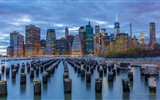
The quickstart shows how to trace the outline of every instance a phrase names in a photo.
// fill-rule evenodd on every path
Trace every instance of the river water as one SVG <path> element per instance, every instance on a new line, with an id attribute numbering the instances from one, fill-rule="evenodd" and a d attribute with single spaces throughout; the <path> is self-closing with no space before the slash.
<path id="1" fill-rule="evenodd" d="M 65 94 L 64 91 L 63 78 L 63 74 L 64 70 L 62 62 L 61 61 L 58 67 L 50 78 L 47 84 L 43 84 L 43 81 L 42 84 L 42 94 L 40 95 L 34 95 L 33 86 L 33 79 L 30 79 L 29 73 L 27 73 L 27 69 L 24 70 L 27 74 L 27 78 L 26 85 L 20 85 L 20 68 L 17 74 L 15 79 L 12 79 L 11 74 L 11 72 L 9 76 L 6 76 L 2 74 L 2 80 L 7 80 L 8 91 L 8 95 L 5 97 L 0 97 L 0 100 L 6 99 L 9 100 L 20 100 L 24 99 L 33 100 L 38 100 L 59 99 L 63 100 L 64 99 L 69 100 L 73 100 L 77 99 L 82 100 L 86 99 L 91 100 L 97 99 L 98 100 L 105 99 L 103 100 L 110 99 L 127 99 L 125 100 L 132 99 L 130 100 L 137 99 L 135 100 L 140 99 L 147 100 L 151 99 L 152 100 L 156 99 L 160 99 L 160 84 L 159 76 L 157 79 L 157 92 L 155 93 L 149 93 L 148 83 L 144 81 L 146 80 L 140 74 L 140 68 L 138 67 L 132 67 L 131 69 L 133 73 L 134 77 L 134 80 L 132 84 L 131 82 L 130 93 L 123 93 L 122 88 L 122 82 L 121 78 L 123 78 L 127 77 L 127 73 L 123 72 L 116 76 L 114 79 L 113 83 L 109 83 L 107 79 L 107 74 L 103 76 L 102 91 L 102 93 L 96 93 L 95 90 L 95 78 L 99 77 L 97 70 L 94 70 L 94 72 L 91 76 L 91 82 L 90 84 L 86 84 L 85 78 L 81 78 L 81 76 L 76 73 L 72 67 L 68 64 L 69 72 L 69 76 L 72 80 L 72 93 L 70 94 Z M 14 61 L 6 63 L 5 62 L 5 66 L 9 66 L 12 64 L 20 63 L 21 64 L 26 61 Z M 42 79 L 42 75 L 40 73 L 37 77 L 35 72 L 35 76 L 34 79 Z M 30 61 L 29 59 L 28 62 Z"/>

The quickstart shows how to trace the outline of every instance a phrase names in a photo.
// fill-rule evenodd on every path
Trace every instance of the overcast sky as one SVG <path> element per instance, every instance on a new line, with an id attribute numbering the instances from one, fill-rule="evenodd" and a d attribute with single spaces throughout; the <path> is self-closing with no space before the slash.
<path id="1" fill-rule="evenodd" d="M 146 36 L 149 36 L 149 23 L 151 22 L 155 22 L 156 24 L 156 33 L 158 38 L 159 36 L 160 29 L 157 27 L 160 27 L 160 2 L 153 0 L 156 2 L 152 2 L 152 0 L 125 0 L 121 1 L 115 0 L 109 0 L 108 2 L 105 0 L 98 1 L 96 0 L 87 0 L 89 1 L 83 0 L 70 0 L 66 1 L 66 0 L 62 1 L 56 0 L 58 1 L 48 0 L 50 1 L 37 0 L 31 1 L 33 0 L 0 0 L 0 53 L 6 54 L 6 47 L 9 46 L 9 36 L 12 31 L 16 31 L 25 36 L 25 26 L 32 24 L 36 25 L 36 26 L 41 28 L 41 39 L 45 39 L 46 37 L 46 33 L 48 28 L 52 28 L 56 30 L 56 35 L 57 39 L 64 35 L 64 32 L 66 25 L 69 29 L 69 33 L 74 35 L 78 33 L 77 31 L 79 27 L 88 24 L 89 20 L 94 28 L 95 25 L 100 25 L 101 28 L 105 28 L 109 34 L 113 33 L 114 31 L 114 23 L 116 18 L 116 14 L 118 14 L 118 19 L 120 23 L 120 32 L 130 33 L 129 32 L 129 24 L 132 23 L 133 35 L 135 35 L 139 38 L 141 33 L 144 32 Z"/>

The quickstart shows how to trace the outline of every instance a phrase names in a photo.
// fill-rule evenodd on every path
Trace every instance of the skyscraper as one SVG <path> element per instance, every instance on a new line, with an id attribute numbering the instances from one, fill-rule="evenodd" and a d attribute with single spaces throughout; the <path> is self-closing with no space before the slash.
<path id="1" fill-rule="evenodd" d="M 153 46 L 156 42 L 156 37 L 155 28 L 155 24 L 156 23 L 152 22 L 150 24 L 150 45 Z"/>
<path id="2" fill-rule="evenodd" d="M 93 28 L 90 23 L 90 21 L 87 26 L 86 24 L 86 35 L 85 33 L 86 37 L 85 35 L 86 39 L 86 50 L 85 54 L 94 54 L 94 41 L 93 32 Z"/>
<path id="3" fill-rule="evenodd" d="M 67 40 L 63 37 L 57 40 L 56 41 L 56 55 L 68 55 L 69 51 L 69 44 Z"/>
<path id="4" fill-rule="evenodd" d="M 94 49 L 94 54 L 97 55 L 100 53 L 101 49 L 101 39 L 100 28 L 97 24 L 95 27 L 95 36 Z"/>
<path id="5" fill-rule="evenodd" d="M 81 40 L 79 34 L 76 34 L 73 41 L 72 50 L 72 55 L 82 55 L 82 49 Z"/>
<path id="6" fill-rule="evenodd" d="M 7 49 L 7 56 L 9 57 L 13 57 L 13 47 L 12 46 L 8 46 Z"/>
<path id="7" fill-rule="evenodd" d="M 84 26 L 81 26 L 78 31 L 79 31 L 79 35 L 81 40 L 82 48 L 82 54 L 84 55 L 86 51 L 86 34 L 84 30 L 85 29 Z"/>
<path id="8" fill-rule="evenodd" d="M 65 29 L 65 36 L 66 40 L 68 35 L 69 35 L 69 31 L 67 26 Z"/>
<path id="9" fill-rule="evenodd" d="M 116 34 L 120 33 L 120 23 L 118 21 L 118 15 L 116 13 L 116 21 L 114 25 L 114 31 L 115 29 L 114 35 L 114 39 L 116 39 Z"/>
<path id="10" fill-rule="evenodd" d="M 67 38 L 67 40 L 69 44 L 69 54 L 72 54 L 72 46 L 74 38 L 74 35 L 68 35 Z"/>
<path id="11" fill-rule="evenodd" d="M 39 54 L 37 52 L 37 47 L 40 47 L 40 28 L 35 26 L 36 25 L 28 25 L 30 26 L 26 26 L 26 48 L 25 46 L 26 50 L 26 56 L 31 56 Z"/>
<path id="12" fill-rule="evenodd" d="M 55 46 L 56 36 L 55 29 L 49 29 L 47 30 L 46 41 L 46 54 L 48 55 L 52 55 L 56 53 L 56 44 Z"/>
<path id="13" fill-rule="evenodd" d="M 17 32 L 13 31 L 14 32 L 10 33 L 10 48 L 6 48 L 11 50 L 9 51 L 11 55 L 12 54 L 13 54 L 14 57 L 23 57 L 24 55 L 24 49 L 23 51 L 24 45 L 24 39 L 23 35 L 22 35 Z M 12 53 L 11 52 L 12 49 Z"/>

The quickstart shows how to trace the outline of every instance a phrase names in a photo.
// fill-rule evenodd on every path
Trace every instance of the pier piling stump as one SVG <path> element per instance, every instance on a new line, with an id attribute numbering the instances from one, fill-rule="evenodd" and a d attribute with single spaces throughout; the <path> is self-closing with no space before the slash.
<path id="1" fill-rule="evenodd" d="M 81 72 L 81 68 L 79 66 L 78 68 L 78 72 L 80 75 Z"/>
<path id="2" fill-rule="evenodd" d="M 22 84 L 26 84 L 26 73 L 21 73 L 20 76 L 20 83 Z"/>
<path id="3" fill-rule="evenodd" d="M 81 77 L 85 77 L 85 69 L 81 69 Z"/>
<path id="4" fill-rule="evenodd" d="M 129 81 L 133 81 L 133 72 L 128 72 L 128 78 L 131 80 Z"/>
<path id="5" fill-rule="evenodd" d="M 48 77 L 48 73 L 44 72 L 42 74 L 43 83 L 47 83 Z"/>
<path id="6" fill-rule="evenodd" d="M 122 78 L 122 84 L 123 92 L 130 92 L 130 79 L 128 78 Z"/>
<path id="7" fill-rule="evenodd" d="M 113 72 L 109 72 L 108 75 L 108 82 L 113 82 Z"/>
<path id="8" fill-rule="evenodd" d="M 30 78 L 34 78 L 34 69 L 31 69 L 30 72 Z"/>
<path id="9" fill-rule="evenodd" d="M 88 72 L 86 74 L 86 82 L 89 83 L 91 82 L 91 74 L 92 73 Z"/>
<path id="10" fill-rule="evenodd" d="M 12 69 L 12 78 L 15 78 L 16 76 L 16 69 Z"/>
<path id="11" fill-rule="evenodd" d="M 71 93 L 72 89 L 72 79 L 68 78 L 65 78 L 64 81 L 64 92 L 67 93 Z"/>
<path id="12" fill-rule="evenodd" d="M 103 76 L 103 69 L 100 68 L 99 71 L 99 77 L 102 78 Z"/>
<path id="13" fill-rule="evenodd" d="M 6 67 L 6 75 L 9 75 L 10 69 L 10 67 Z"/>
<path id="14" fill-rule="evenodd" d="M 95 91 L 97 92 L 101 92 L 102 90 L 102 78 L 96 78 L 95 81 Z"/>
<path id="15" fill-rule="evenodd" d="M 64 72 L 63 77 L 63 79 L 68 78 L 69 78 L 69 74 L 66 72 Z"/>
<path id="16" fill-rule="evenodd" d="M 149 81 L 148 80 L 149 75 L 147 73 L 143 74 L 145 75 L 145 81 Z"/>
<path id="17" fill-rule="evenodd" d="M 150 74 L 148 80 L 149 92 L 156 92 L 156 79 L 154 74 Z"/>
<path id="18" fill-rule="evenodd" d="M 35 80 L 33 81 L 34 85 L 34 94 L 41 94 L 41 80 Z"/>
<path id="19" fill-rule="evenodd" d="M 39 73 L 39 68 L 37 66 L 36 71 L 37 76 Z"/>
<path id="20" fill-rule="evenodd" d="M 21 67 L 21 73 L 25 73 L 25 67 Z"/>
<path id="21" fill-rule="evenodd" d="M 13 63 L 11 66 L 11 69 L 12 71 L 15 67 Z"/>
<path id="22" fill-rule="evenodd" d="M 120 67 L 115 68 L 117 69 L 117 72 L 119 75 L 120 71 Z"/>
<path id="23" fill-rule="evenodd" d="M 30 71 L 30 66 L 28 64 L 27 69 L 28 74 Z"/>
<path id="24" fill-rule="evenodd" d="M 90 67 L 90 72 L 93 73 L 94 72 L 94 68 L 92 67 Z"/>
<path id="25" fill-rule="evenodd" d="M 2 66 L 1 68 L 1 72 L 4 73 L 5 69 L 5 66 Z"/>
<path id="26" fill-rule="evenodd" d="M 6 96 L 8 94 L 7 91 L 8 93 L 7 88 L 7 81 L 3 80 L 0 80 L 0 96 Z"/>
<path id="27" fill-rule="evenodd" d="M 113 76 L 116 76 L 116 71 L 117 70 L 113 69 L 112 68 Z"/>

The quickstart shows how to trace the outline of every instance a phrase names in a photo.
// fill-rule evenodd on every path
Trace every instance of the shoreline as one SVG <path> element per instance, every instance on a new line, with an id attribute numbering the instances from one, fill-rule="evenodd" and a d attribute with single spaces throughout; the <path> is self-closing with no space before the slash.
<path id="1" fill-rule="evenodd" d="M 158 66 L 159 68 L 160 66 L 160 62 L 156 62 L 152 61 L 154 62 L 146 61 L 131 61 L 117 60 L 112 61 L 115 63 L 120 62 L 127 62 L 131 64 L 129 65 L 137 66 L 141 66 L 143 64 L 154 64 Z"/>

